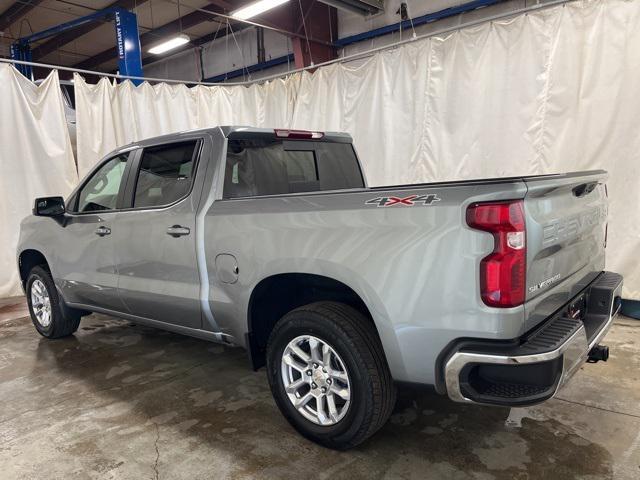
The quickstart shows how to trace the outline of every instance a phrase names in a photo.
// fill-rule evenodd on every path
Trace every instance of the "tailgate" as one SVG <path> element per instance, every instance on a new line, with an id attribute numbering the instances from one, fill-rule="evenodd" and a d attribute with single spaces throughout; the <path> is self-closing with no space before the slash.
<path id="1" fill-rule="evenodd" d="M 607 176 L 606 171 L 589 171 L 562 175 L 524 178 L 527 188 L 525 203 L 527 234 L 527 258 L 525 320 L 525 328 L 528 330 L 560 308 L 603 271 L 605 262 L 605 244 L 607 213 L 607 197 L 605 183 Z"/>

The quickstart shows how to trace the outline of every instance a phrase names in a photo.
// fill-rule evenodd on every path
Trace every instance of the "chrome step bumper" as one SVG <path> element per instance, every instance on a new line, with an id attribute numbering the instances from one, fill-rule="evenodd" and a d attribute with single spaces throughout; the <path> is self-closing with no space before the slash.
<path id="1" fill-rule="evenodd" d="M 519 342 L 504 347 L 480 340 L 475 344 L 467 345 L 453 352 L 445 363 L 444 376 L 448 397 L 457 402 L 503 405 L 529 405 L 541 402 L 551 397 L 565 384 L 587 359 L 591 349 L 601 341 L 608 331 L 621 306 L 622 276 L 611 272 L 604 272 L 591 285 L 576 298 L 585 301 L 586 313 L 582 319 L 571 318 L 560 312 L 548 320 L 537 330 Z"/>

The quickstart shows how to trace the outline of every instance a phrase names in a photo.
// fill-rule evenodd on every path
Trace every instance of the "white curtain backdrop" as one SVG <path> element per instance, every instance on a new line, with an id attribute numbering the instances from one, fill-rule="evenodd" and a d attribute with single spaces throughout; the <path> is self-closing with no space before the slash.
<path id="1" fill-rule="evenodd" d="M 31 212 L 34 198 L 41 196 L 69 194 L 77 182 L 77 178 L 72 149 L 64 113 L 64 107 L 57 72 L 53 72 L 40 86 L 36 86 L 8 64 L 0 64 L 0 258 L 0 298 L 21 294 L 16 258 L 20 221 Z"/>
<path id="2" fill-rule="evenodd" d="M 77 131 L 78 169 L 81 177 L 101 158 L 116 147 L 148 137 L 190 129 L 227 124 L 237 124 L 257 126 L 287 126 L 290 122 L 292 100 L 288 98 L 287 80 L 277 80 L 266 85 L 253 85 L 249 87 L 207 87 L 199 86 L 190 89 L 183 85 L 158 84 L 153 86 L 145 82 L 136 88 L 130 81 L 115 85 L 104 78 L 95 85 L 88 84 L 77 74 L 75 78 Z"/>
<path id="3" fill-rule="evenodd" d="M 481 25 L 385 51 L 358 63 L 338 64 L 260 85 L 192 88 L 164 85 L 133 87 L 128 81 L 117 86 L 105 80 L 90 86 L 76 76 L 79 166 L 81 174 L 116 146 L 154 135 L 194 128 L 227 124 L 346 131 L 352 134 L 371 185 L 553 173 L 599 168 L 609 170 L 610 219 L 609 223 L 608 268 L 625 275 L 625 297 L 640 299 L 640 269 L 636 268 L 640 242 L 640 12 L 640 0 L 585 0 Z"/>

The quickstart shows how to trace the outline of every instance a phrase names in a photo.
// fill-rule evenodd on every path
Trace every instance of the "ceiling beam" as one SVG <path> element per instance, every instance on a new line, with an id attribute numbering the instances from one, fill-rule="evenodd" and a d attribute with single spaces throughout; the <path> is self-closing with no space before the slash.
<path id="1" fill-rule="evenodd" d="M 299 0 L 286 9 L 282 8 L 266 12 L 258 17 L 258 22 L 267 23 L 288 31 L 292 44 L 296 69 L 328 61 L 336 58 L 337 52 L 334 43 L 337 39 L 337 9 L 313 0 Z"/>
<path id="2" fill-rule="evenodd" d="M 179 33 L 181 30 L 185 30 L 204 22 L 215 20 L 215 17 L 210 14 L 212 13 L 224 13 L 222 8 L 216 5 L 210 4 L 201 9 L 210 13 L 207 13 L 197 10 L 190 13 L 152 30 L 140 36 L 141 47 L 149 46 L 163 38 Z M 101 52 L 73 66 L 83 69 L 93 69 L 108 61 L 117 57 L 117 49 L 114 47 Z"/>
<path id="3" fill-rule="evenodd" d="M 292 37 L 297 37 L 313 42 L 319 43 L 331 47 L 335 47 L 333 43 L 311 36 L 304 35 L 295 31 L 297 27 L 291 27 L 290 22 L 293 18 L 288 12 L 292 11 L 294 12 L 298 10 L 296 6 L 292 6 L 290 10 L 285 10 L 285 24 L 290 25 L 289 27 L 285 28 L 271 22 L 266 22 L 262 20 L 263 16 L 259 16 L 260 22 L 258 22 L 248 19 L 238 19 L 228 14 L 218 13 L 217 16 L 236 22 L 278 32 L 278 33 Z M 215 17 L 216 15 L 212 14 L 200 8 L 190 7 L 194 10 L 210 14 Z M 304 3 L 311 2 L 312 6 L 315 4 L 316 0 L 305 0 Z M 277 14 L 279 17 L 283 14 L 281 10 Z M 176 3 L 171 0 L 166 0 L 172 3 Z M 301 22 L 301 18 L 297 19 Z M 266 15 L 271 12 L 266 12 Z M 305 12 L 305 19 L 307 14 Z M 294 24 L 298 25 L 299 22 Z"/>
<path id="4" fill-rule="evenodd" d="M 210 3 L 221 8 L 223 10 L 229 12 L 234 10 L 235 9 L 239 8 L 238 6 L 228 2 L 225 0 L 210 0 Z"/>
<path id="5" fill-rule="evenodd" d="M 17 21 L 21 17 L 25 15 L 40 4 L 44 0 L 22 0 L 20 1 L 16 1 L 0 14 L 0 32 L 4 31 L 8 27 Z"/>
<path id="6" fill-rule="evenodd" d="M 34 60 L 39 59 L 84 35 L 95 29 L 102 24 L 95 21 L 61 33 L 55 36 L 36 47 L 32 51 L 32 56 Z M 128 10 L 130 10 L 147 2 L 149 0 L 117 0 L 104 8 L 108 8 L 119 7 Z"/>

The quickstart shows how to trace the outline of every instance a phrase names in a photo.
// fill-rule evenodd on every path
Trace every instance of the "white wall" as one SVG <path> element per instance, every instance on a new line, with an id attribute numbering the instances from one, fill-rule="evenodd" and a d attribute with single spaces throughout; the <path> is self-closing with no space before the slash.
<path id="1" fill-rule="evenodd" d="M 338 26 L 339 38 L 342 38 L 385 26 L 395 23 L 400 22 L 400 16 L 395 13 L 403 2 L 407 4 L 409 16 L 413 18 L 438 11 L 448 8 L 466 3 L 470 0 L 386 0 L 384 2 L 385 10 L 379 14 L 367 17 L 364 17 L 355 13 L 342 10 L 338 10 Z"/>
<path id="2" fill-rule="evenodd" d="M 258 63 L 257 38 L 256 28 L 249 28 L 230 35 L 222 37 L 203 45 L 201 49 L 203 73 L 201 72 L 200 53 L 200 48 L 193 48 L 145 66 L 144 71 L 145 76 L 155 78 L 164 78 L 188 81 L 198 81 L 244 68 Z M 266 61 L 285 56 L 293 52 L 290 39 L 286 36 L 272 30 L 265 30 L 264 34 L 265 56 Z M 268 74 L 285 73 L 289 67 L 286 64 L 269 69 Z M 230 81 L 238 81 L 249 80 L 248 76 L 231 78 Z M 256 72 L 251 75 L 252 79 L 267 75 L 263 72 Z"/>
<path id="3" fill-rule="evenodd" d="M 208 78 L 219 75 L 258 63 L 257 38 L 256 28 L 249 28 L 235 34 L 235 41 L 232 34 L 209 43 L 203 49 L 203 58 L 205 78 Z M 264 40 L 266 60 L 280 57 L 292 52 L 291 40 L 287 37 L 271 30 L 264 30 Z"/>
<path id="4" fill-rule="evenodd" d="M 419 36 L 426 35 L 444 29 L 456 27 L 466 23 L 502 14 L 507 15 L 511 12 L 530 6 L 551 2 L 556 0 L 508 0 L 497 4 L 474 10 L 426 24 L 415 26 L 415 34 Z M 395 14 L 402 2 L 401 0 L 385 0 L 385 11 L 381 14 L 366 18 L 349 12 L 339 11 L 338 17 L 339 37 L 340 39 L 400 22 L 400 16 Z M 348 45 L 340 51 L 342 56 L 361 52 L 380 47 L 411 38 L 414 31 L 410 29 Z M 472 0 L 405 0 L 408 6 L 408 12 L 411 18 L 415 18 L 455 6 L 467 3 Z"/>
<path id="5" fill-rule="evenodd" d="M 174 55 L 165 59 L 144 66 L 144 76 L 152 78 L 162 78 L 189 81 L 200 81 L 200 62 L 198 49 L 191 49 Z"/>

